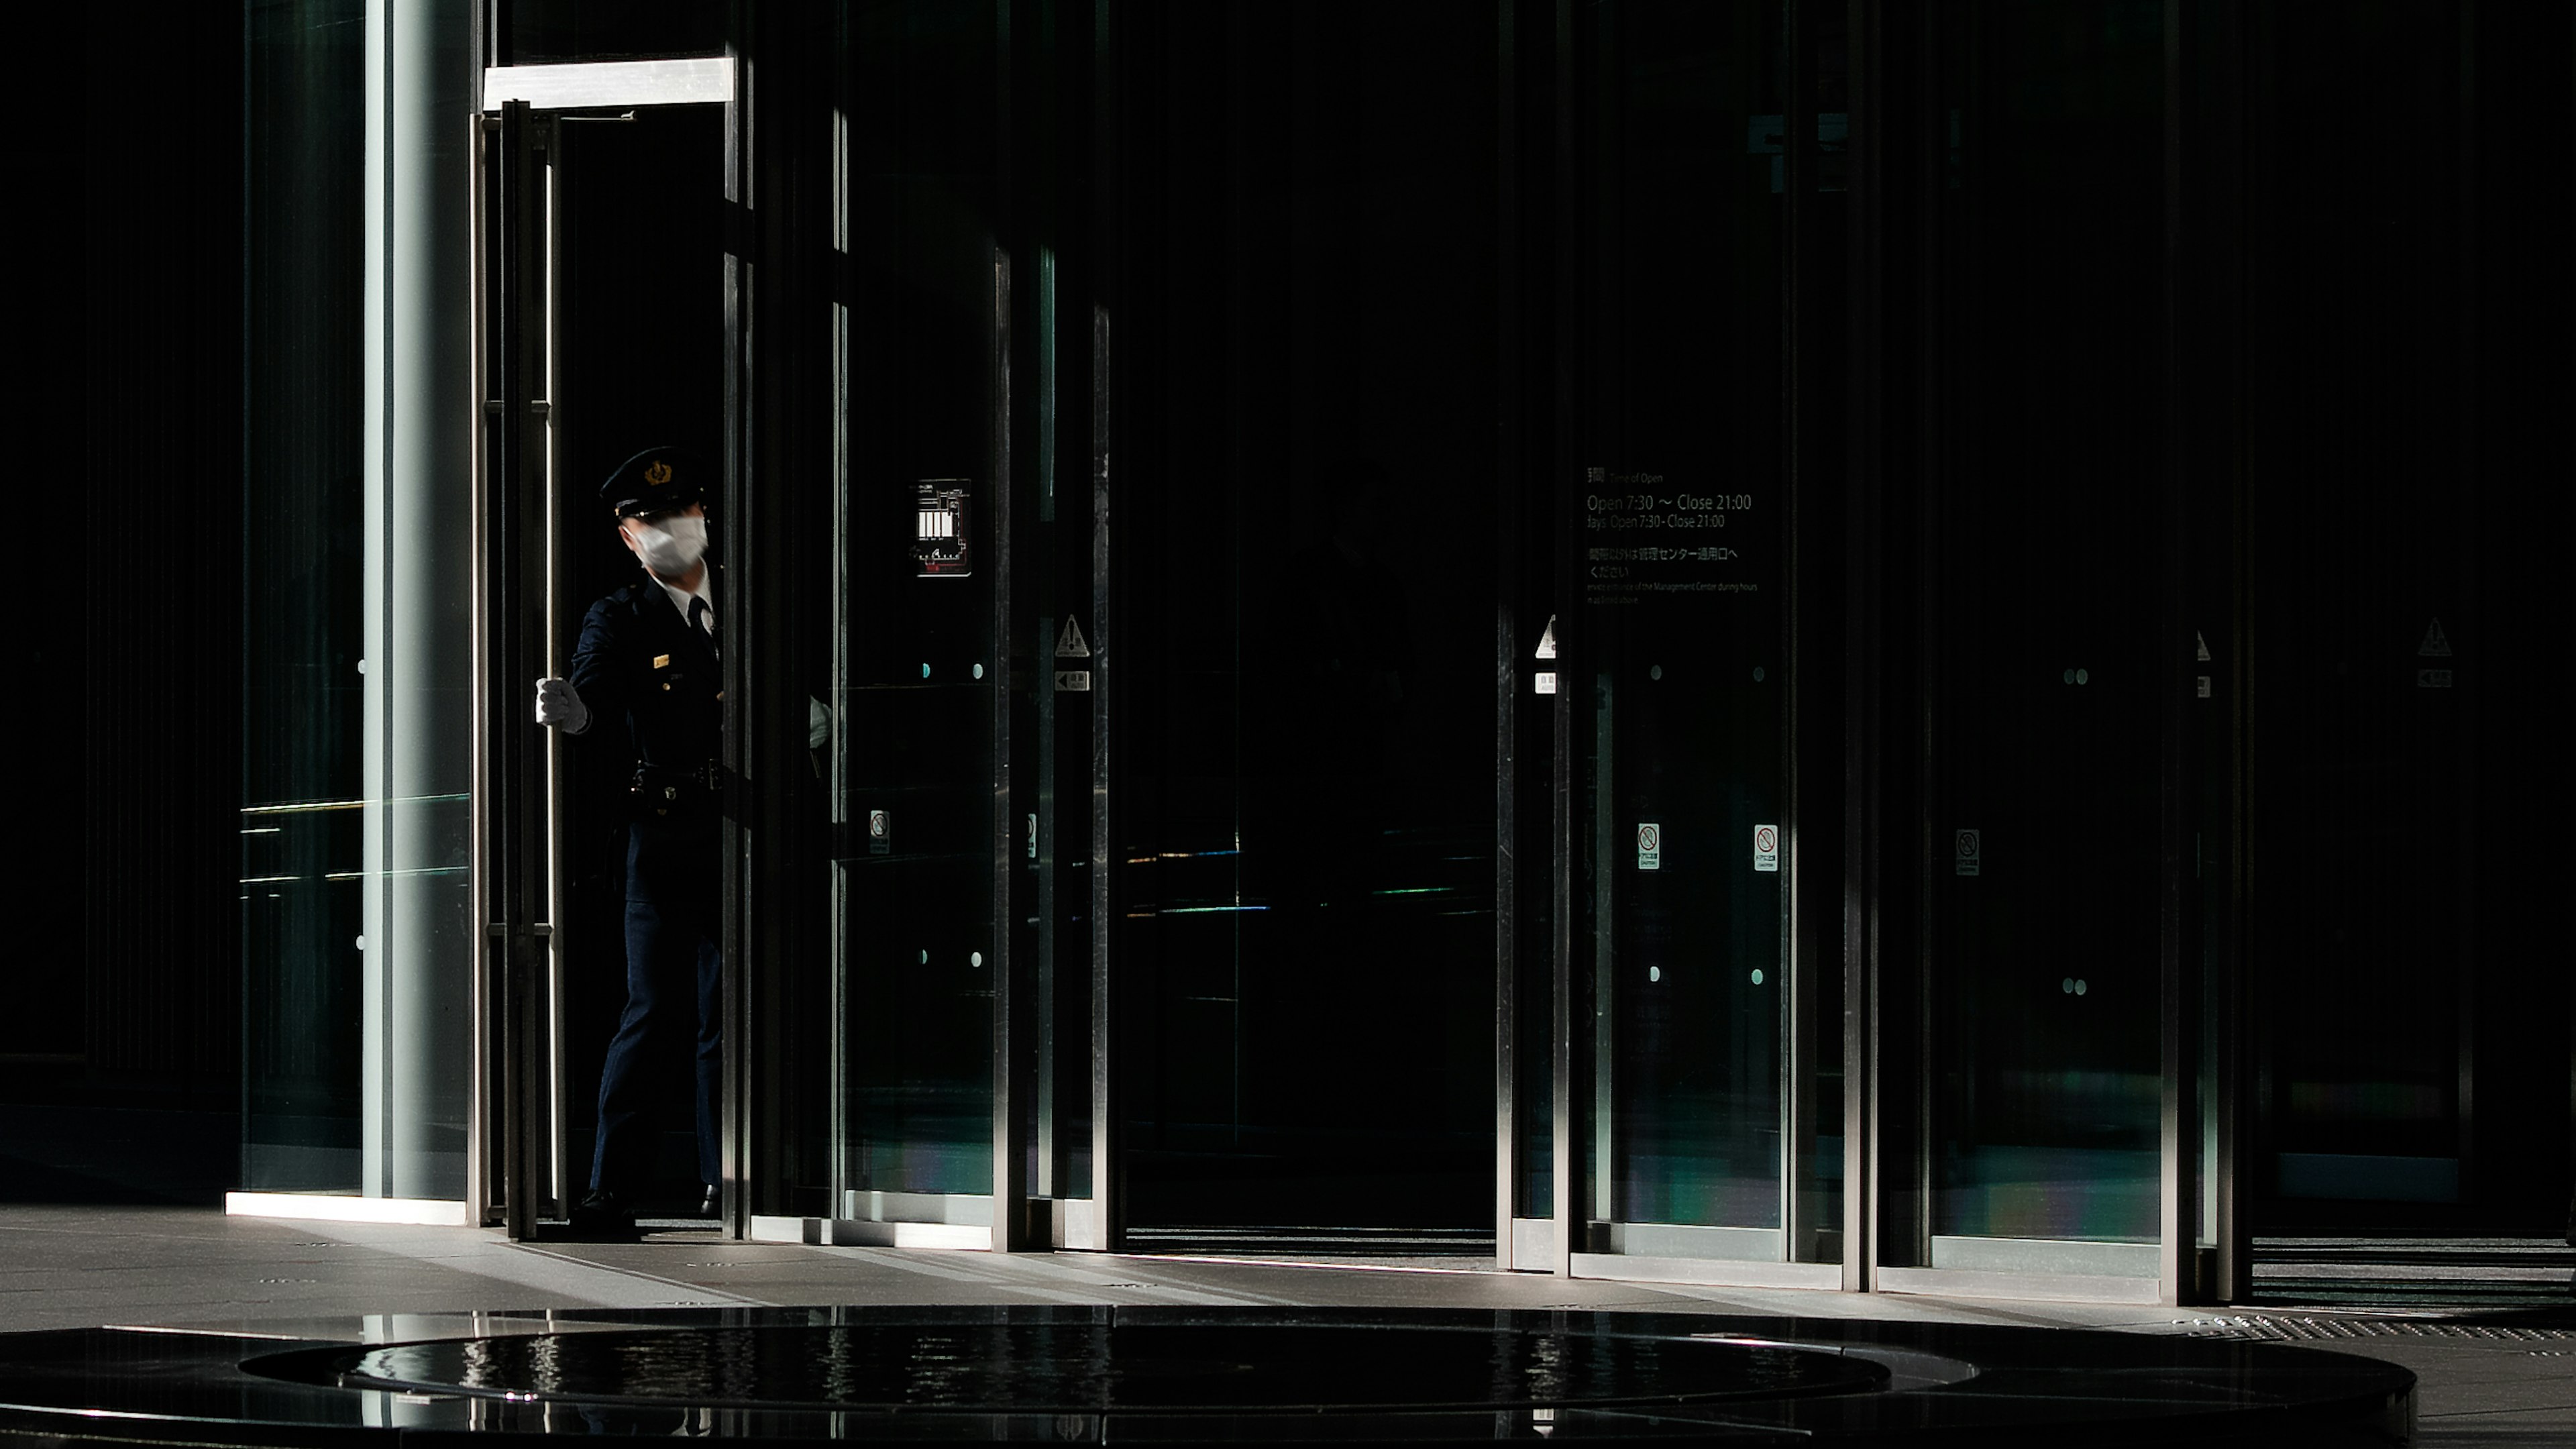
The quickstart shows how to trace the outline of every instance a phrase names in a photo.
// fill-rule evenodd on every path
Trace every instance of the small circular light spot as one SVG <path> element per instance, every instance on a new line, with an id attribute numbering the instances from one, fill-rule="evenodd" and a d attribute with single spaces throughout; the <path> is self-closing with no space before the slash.
<path id="1" fill-rule="evenodd" d="M 2089 679 L 2089 673 L 2086 669 L 2080 668 L 2075 671 L 2075 682 L 2080 685 L 2087 683 Z"/>
<path id="2" fill-rule="evenodd" d="M 980 951 L 970 953 L 970 966 L 981 968 L 983 961 Z"/>
<path id="3" fill-rule="evenodd" d="M 2084 979 L 2078 978 L 2075 983 L 2075 995 L 2082 996 L 2088 993 L 2088 984 Z"/>
<path id="4" fill-rule="evenodd" d="M 972 666 L 972 677 L 976 679 L 981 679 L 984 674 L 984 667 L 979 663 Z"/>
<path id="5" fill-rule="evenodd" d="M 2063 677 L 2064 682 L 2070 684 L 2074 683 L 2074 672 L 2071 668 L 2064 672 Z"/>
<path id="6" fill-rule="evenodd" d="M 2062 993 L 2072 995 L 2075 990 L 2075 982 L 2073 978 L 2069 977 L 2063 979 L 2061 985 Z"/>
<path id="7" fill-rule="evenodd" d="M 928 960 L 928 954 L 926 949 L 919 952 L 920 963 L 926 965 Z"/>
<path id="8" fill-rule="evenodd" d="M 1755 967 L 1750 973 L 1751 984 L 1762 985 L 1765 979 L 1763 970 Z"/>
<path id="9" fill-rule="evenodd" d="M 1756 666 L 1752 672 L 1752 677 L 1755 682 L 1761 682 L 1765 679 L 1766 675 L 1765 669 L 1761 666 Z"/>
<path id="10" fill-rule="evenodd" d="M 1650 966 L 1649 971 L 1649 978 L 1650 982 L 1660 982 L 1660 966 Z"/>
<path id="11" fill-rule="evenodd" d="M 1650 666 L 1649 673 L 1650 680 L 1660 680 L 1662 676 L 1662 672 L 1660 664 Z"/>
<path id="12" fill-rule="evenodd" d="M 929 663 L 925 662 L 920 665 L 921 675 L 925 680 L 931 676 L 931 667 Z"/>

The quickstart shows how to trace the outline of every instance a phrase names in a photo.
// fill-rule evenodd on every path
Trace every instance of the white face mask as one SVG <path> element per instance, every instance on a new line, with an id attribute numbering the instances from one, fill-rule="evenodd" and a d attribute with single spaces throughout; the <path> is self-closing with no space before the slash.
<path id="1" fill-rule="evenodd" d="M 707 550 L 707 530 L 704 518 L 676 515 L 658 522 L 647 522 L 639 518 L 627 520 L 633 525 L 629 536 L 645 566 L 659 577 L 675 577 L 686 573 L 702 559 Z"/>

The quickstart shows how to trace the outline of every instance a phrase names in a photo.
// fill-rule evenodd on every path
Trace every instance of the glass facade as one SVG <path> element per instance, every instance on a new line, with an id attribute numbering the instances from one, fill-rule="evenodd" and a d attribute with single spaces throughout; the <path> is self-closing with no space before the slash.
<path id="1" fill-rule="evenodd" d="M 363 297 L 365 59 L 364 5 L 278 4 L 246 7 L 249 272 L 245 288 L 245 470 L 257 485 L 245 487 L 244 726 L 242 857 L 244 996 L 244 1189 L 289 1192 L 354 1191 L 361 1182 L 363 951 L 364 516 Z"/>
<path id="2" fill-rule="evenodd" d="M 2535 685 L 2482 707 L 2484 639 L 2551 647 L 2506 584 L 2537 557 L 2499 482 L 2426 525 L 2334 507 L 2395 456 L 2417 475 L 2546 471 L 2555 444 L 2453 378 L 2565 310 L 2565 279 L 2483 259 L 2479 216 L 2561 227 L 2476 172 L 2451 218 L 2409 217 L 2315 267 L 2355 178 L 2282 159 L 2350 94 L 2286 67 L 2285 16 L 2214 17 L 2110 0 L 1899 12 L 1815 4 L 1236 8 L 857 0 L 699 23 L 695 11 L 252 4 L 248 16 L 243 904 L 247 1189 L 457 1199 L 493 1218 L 529 1170 L 500 1139 L 546 1131 L 583 1161 L 601 1053 L 620 1001 L 624 759 L 567 747 L 509 796 L 472 785 L 519 686 L 486 678 L 508 619 L 543 616 L 562 656 L 586 601 L 633 577 L 589 493 L 635 447 L 675 441 L 723 461 L 728 1208 L 736 1231 L 864 1242 L 1482 1253 L 1509 1267 L 1717 1282 L 1972 1291 L 2007 1284 L 2176 1301 L 2241 1285 L 2256 1229 L 2524 1211 L 2562 1179 L 2508 1157 L 2478 1087 L 2547 1093 L 2569 1043 L 2498 1001 L 2541 930 L 2456 861 L 2415 892 L 2383 840 L 2493 828 L 2492 756 L 2565 711 Z M 731 99 L 511 111 L 545 141 L 542 207 L 477 213 L 465 52 L 489 67 L 727 56 Z M 545 367 L 484 401 L 533 411 L 543 460 L 509 473 L 460 450 L 505 322 L 499 268 L 542 227 Z M 552 843 L 528 922 L 477 922 L 469 859 L 499 820 Z M 2455 66 L 2441 104 L 2383 140 L 2454 155 L 2520 114 Z M 2463 20 L 2363 5 L 2339 34 L 2365 72 L 2395 33 L 2490 58 Z M 544 520 L 549 571 L 481 575 L 520 505 Z M 2417 279 L 2365 329 L 2337 303 L 2380 272 Z M 464 253 L 408 229 L 449 180 Z M 533 968 L 545 1010 L 504 1018 Z"/>
<path id="3" fill-rule="evenodd" d="M 1922 983 L 1929 1023 L 1932 1266 L 2064 1265 L 2109 1276 L 2153 1274 L 2152 1251 L 2044 1250 L 2033 1241 L 2152 1245 L 2160 1234 L 2159 699 L 2169 683 L 2157 643 L 2161 537 L 2137 518 L 2137 500 L 2161 495 L 2163 48 L 2160 16 L 2130 5 L 1999 7 L 1980 18 L 1974 67 L 1944 68 L 1937 96 L 1959 123 L 1957 183 L 1939 224 L 1946 258 L 1937 367 L 1947 387 L 1941 494 L 1928 511 L 1923 616 L 1931 837 L 1950 847 L 1929 873 Z M 2079 481 L 2063 465 L 2078 452 L 2090 459 Z M 2079 371 L 2060 360 L 2079 349 L 2091 360 Z"/>
<path id="4" fill-rule="evenodd" d="M 1783 1073 L 1793 970 L 1788 944 L 1797 822 L 1787 812 L 1791 475 L 1778 403 L 1784 384 L 1785 45 L 1779 10 L 1633 5 L 1585 14 L 1576 37 L 1585 182 L 1576 241 L 1583 263 L 1574 421 L 1583 469 L 1576 554 L 1581 605 L 1571 637 L 1581 770 L 1578 794 L 1591 986 L 1589 1212 L 1603 1236 L 1591 1248 L 1647 1256 L 1781 1260 L 1788 1142 Z"/>

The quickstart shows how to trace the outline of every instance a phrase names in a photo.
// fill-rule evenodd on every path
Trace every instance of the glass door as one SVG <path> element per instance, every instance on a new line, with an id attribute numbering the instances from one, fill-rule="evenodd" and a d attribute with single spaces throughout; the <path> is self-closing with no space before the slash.
<path id="1" fill-rule="evenodd" d="M 1051 24 L 1012 40 L 989 12 L 899 3 L 841 10 L 836 29 L 830 232 L 843 283 L 830 306 L 832 477 L 806 502 L 818 526 L 792 544 L 827 585 L 833 614 L 794 668 L 815 682 L 812 743 L 825 796 L 821 870 L 830 968 L 828 1183 L 797 1231 L 835 1242 L 990 1248 L 1105 1245 L 1095 1173 L 1105 1031 L 1097 1020 L 1098 752 L 1110 638 L 1095 580 L 1104 515 L 1094 496 L 1105 461 L 1095 359 L 1108 344 L 1080 210 L 1058 204 L 1056 173 L 1085 154 L 1045 119 L 1060 65 L 1087 64 L 1084 45 L 1061 60 Z"/>
<path id="2" fill-rule="evenodd" d="M 2166 1077 L 2165 936 L 2164 729 L 2175 658 L 2159 610 L 2174 561 L 2162 544 L 2164 409 L 2164 46 L 2157 14 L 2114 5 L 1995 9 L 1935 30 L 1944 44 L 1926 61 L 1949 131 L 1915 144 L 1942 148 L 1942 186 L 1927 193 L 1928 353 L 1941 429 L 1919 505 L 1924 796 L 1920 970 L 1922 1078 L 1904 1131 L 1922 1133 L 1918 1209 L 1881 1242 L 1881 1286 L 1911 1291 L 2044 1291 L 2153 1302 L 2159 1290 Z"/>
<path id="3" fill-rule="evenodd" d="M 1805 993 L 1791 946 L 1799 826 L 1789 785 L 1795 688 L 1789 645 L 1793 479 L 1784 242 L 1792 199 L 1809 215 L 1822 199 L 1803 136 L 1811 125 L 1824 149 L 1840 136 L 1805 89 L 1791 107 L 1783 10 L 1627 3 L 1582 8 L 1574 35 L 1579 145 L 1572 443 L 1580 473 L 1565 521 L 1574 558 L 1574 629 L 1562 640 L 1575 810 L 1575 990 L 1568 1017 L 1580 1139 L 1560 1211 L 1582 1226 L 1565 1258 L 1574 1273 L 1835 1285 L 1813 1235 L 1792 1232 L 1815 1146 L 1789 1052 Z M 1794 110 L 1803 155 L 1783 148 Z"/>
<path id="4" fill-rule="evenodd" d="M 646 447 L 673 443 L 706 458 L 721 457 L 723 378 L 720 205 L 722 116 L 705 61 L 628 66 L 503 67 L 486 72 L 477 188 L 477 376 L 482 405 L 475 512 L 477 721 L 473 875 L 484 931 L 476 1044 L 481 1207 L 522 1238 L 567 1212 L 591 1185 L 600 1074 L 627 997 L 627 839 L 634 765 L 622 721 L 570 738 L 531 721 L 530 681 L 568 676 L 589 604 L 641 579 L 597 491 L 619 462 Z M 646 1211 L 695 1212 L 702 1188 L 685 1059 L 643 1064 L 653 1087 L 649 1181 L 634 1183 Z"/>

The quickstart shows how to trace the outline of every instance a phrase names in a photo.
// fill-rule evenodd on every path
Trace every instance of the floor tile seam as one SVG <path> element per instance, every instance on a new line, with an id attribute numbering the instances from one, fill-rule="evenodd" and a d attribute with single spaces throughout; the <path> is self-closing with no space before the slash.
<path id="1" fill-rule="evenodd" d="M 662 1287 L 686 1290 L 695 1295 L 731 1298 L 738 1307 L 775 1307 L 779 1305 L 760 1298 L 735 1294 L 684 1279 L 678 1279 L 611 1264 L 602 1264 L 522 1243 L 509 1245 L 513 1253 L 536 1257 L 582 1269 L 612 1274 L 627 1280 L 651 1283 Z"/>
<path id="2" fill-rule="evenodd" d="M 950 1282 L 984 1285 L 989 1281 L 981 1275 L 967 1271 L 948 1259 L 963 1261 L 969 1253 L 943 1250 L 907 1250 L 848 1244 L 810 1244 L 805 1246 L 809 1252 L 826 1261 L 849 1265 L 852 1270 L 864 1267 L 872 1267 Z"/>
<path id="3" fill-rule="evenodd" d="M 1201 1299 L 1205 1302 L 1229 1302 L 1225 1289 L 1208 1289 L 1190 1284 L 1140 1284 L 1132 1279 L 1116 1279 L 1105 1270 L 1048 1261 L 1016 1261 L 1010 1264 L 1010 1274 L 1043 1274 L 1108 1292 L 1152 1292 L 1182 1299 Z M 1244 1302 L 1267 1302 L 1267 1299 L 1244 1299 Z M 1237 1295 L 1243 1289 L 1230 1289 Z"/>
<path id="4" fill-rule="evenodd" d="M 1201 1299 L 1200 1307 L 1232 1302 L 1256 1306 L 1277 1306 L 1291 1301 L 1274 1295 L 1256 1294 L 1240 1289 L 1214 1287 L 1197 1283 L 1151 1282 L 1128 1291 L 1150 1291 Z M 1069 1276 L 1106 1272 L 1101 1269 L 1050 1262 L 1036 1256 L 997 1258 L 983 1266 L 994 1282 L 1008 1284 L 1024 1274 L 1047 1273 Z M 1148 1263 L 1167 1261 L 1151 1255 L 1125 1254 L 1099 1255 L 1110 1261 Z M 1105 1286 L 1129 1282 L 1128 1278 L 1106 1279 L 1099 1280 Z"/>

